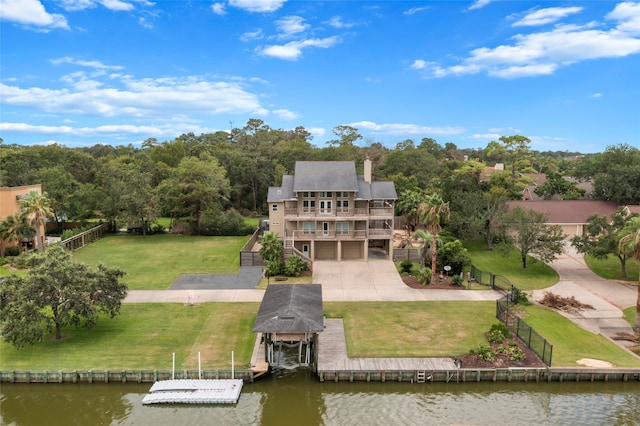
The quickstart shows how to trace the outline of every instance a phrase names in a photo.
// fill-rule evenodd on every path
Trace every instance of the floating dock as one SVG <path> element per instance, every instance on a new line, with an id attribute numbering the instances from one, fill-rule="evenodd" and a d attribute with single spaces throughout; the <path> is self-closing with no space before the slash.
<path id="1" fill-rule="evenodd" d="M 142 400 L 142 404 L 233 404 L 238 401 L 243 385 L 243 380 L 239 379 L 230 379 L 208 380 L 201 379 L 187 380 L 165 380 L 154 383 L 149 392 Z"/>

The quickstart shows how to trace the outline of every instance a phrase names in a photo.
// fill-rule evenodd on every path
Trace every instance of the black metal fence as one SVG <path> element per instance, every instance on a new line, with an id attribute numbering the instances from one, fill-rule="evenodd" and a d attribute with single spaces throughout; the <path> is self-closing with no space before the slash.
<path id="1" fill-rule="evenodd" d="M 538 356 L 547 366 L 551 366 L 553 349 L 553 345 L 544 338 L 523 320 L 509 311 L 509 307 L 513 305 L 508 295 L 496 301 L 496 317 L 502 322 L 531 349 L 535 352 Z"/>

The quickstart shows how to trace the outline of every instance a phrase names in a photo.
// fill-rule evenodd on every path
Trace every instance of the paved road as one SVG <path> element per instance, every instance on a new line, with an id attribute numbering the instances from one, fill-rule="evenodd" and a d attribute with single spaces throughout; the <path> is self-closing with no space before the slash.
<path id="1" fill-rule="evenodd" d="M 579 302 L 593 306 L 594 310 L 584 310 L 562 314 L 583 328 L 594 333 L 600 333 L 612 339 L 619 332 L 631 333 L 633 328 L 624 320 L 622 310 L 636 305 L 637 291 L 635 287 L 604 279 L 596 275 L 587 267 L 582 254 L 577 253 L 573 247 L 569 246 L 563 255 L 550 264 L 559 274 L 559 282 L 550 288 L 534 291 L 532 299 L 538 301 L 542 299 L 546 291 L 565 297 L 574 296 Z M 615 342 L 624 347 L 632 346 L 629 342 L 620 341 Z"/>

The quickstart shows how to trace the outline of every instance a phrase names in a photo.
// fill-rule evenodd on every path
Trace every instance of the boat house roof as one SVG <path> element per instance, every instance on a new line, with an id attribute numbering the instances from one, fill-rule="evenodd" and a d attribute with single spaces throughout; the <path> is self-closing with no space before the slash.
<path id="1" fill-rule="evenodd" d="M 259 309 L 252 331 L 256 333 L 308 333 L 321 332 L 324 328 L 324 321 L 322 303 L 322 284 L 274 284 L 268 286 Z"/>

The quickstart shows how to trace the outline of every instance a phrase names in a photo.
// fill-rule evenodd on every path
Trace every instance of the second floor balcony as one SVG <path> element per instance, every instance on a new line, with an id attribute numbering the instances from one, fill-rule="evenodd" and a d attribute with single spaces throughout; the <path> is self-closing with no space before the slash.
<path id="1" fill-rule="evenodd" d="M 350 217 L 357 218 L 371 217 L 380 218 L 392 218 L 394 213 L 393 206 L 386 205 L 384 206 L 374 206 L 359 208 L 320 208 L 316 207 L 310 208 L 285 208 L 284 212 L 284 216 L 288 218 L 296 218 L 300 219 L 307 218 L 325 218 L 329 217 L 350 218 Z"/>

